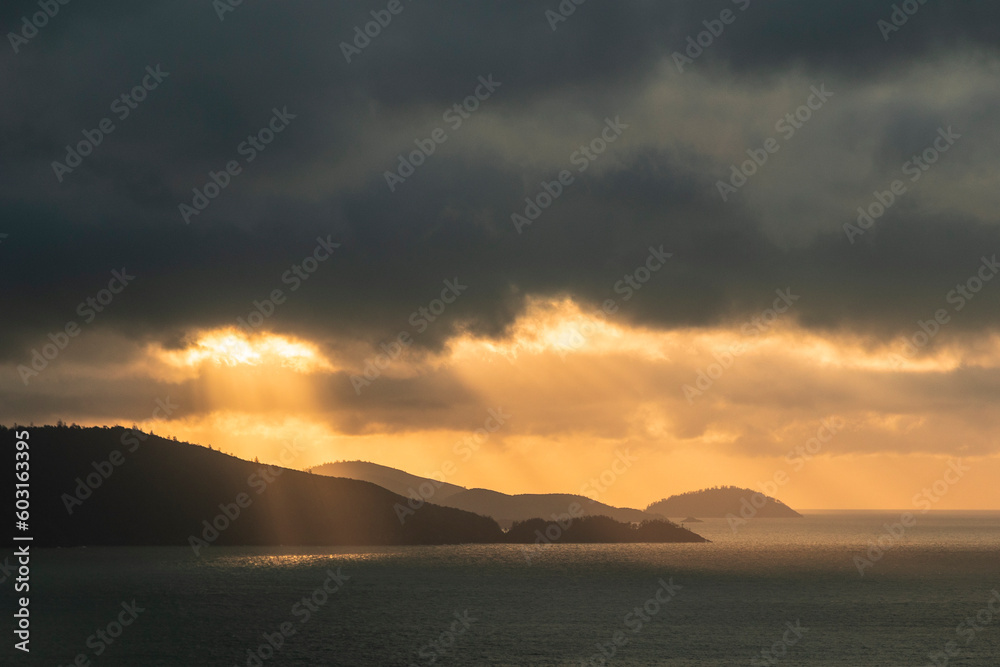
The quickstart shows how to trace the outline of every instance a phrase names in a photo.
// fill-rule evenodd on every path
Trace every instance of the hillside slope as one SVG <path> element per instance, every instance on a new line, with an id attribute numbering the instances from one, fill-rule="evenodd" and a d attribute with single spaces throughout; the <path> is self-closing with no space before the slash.
<path id="1" fill-rule="evenodd" d="M 503 533 L 493 520 L 459 510 L 427 504 L 401 522 L 394 505 L 407 503 L 402 497 L 369 482 L 327 477 L 249 462 L 196 445 L 171 441 L 118 427 L 81 429 L 75 428 L 40 427 L 30 429 L 31 495 L 30 531 L 37 546 L 120 545 L 189 545 L 192 535 L 217 545 L 362 545 L 435 544 L 502 541 Z M 206 528 L 205 521 L 221 529 Z"/>
<path id="2" fill-rule="evenodd" d="M 446 506 L 468 511 L 495 519 L 501 526 L 509 527 L 511 523 L 539 517 L 547 520 L 569 513 L 570 506 L 579 506 L 582 516 L 606 516 L 621 522 L 640 522 L 663 517 L 657 514 L 629 508 L 616 508 L 590 499 L 584 496 L 571 494 L 531 494 L 509 495 L 486 489 L 472 489 L 451 496 L 440 503 Z"/>
<path id="3" fill-rule="evenodd" d="M 467 490 L 465 487 L 418 476 L 390 467 L 363 461 L 340 461 L 333 463 L 328 463 L 311 468 L 309 471 L 316 474 L 367 481 L 378 485 L 400 495 L 408 497 L 420 497 L 437 504 L 449 497 Z"/>

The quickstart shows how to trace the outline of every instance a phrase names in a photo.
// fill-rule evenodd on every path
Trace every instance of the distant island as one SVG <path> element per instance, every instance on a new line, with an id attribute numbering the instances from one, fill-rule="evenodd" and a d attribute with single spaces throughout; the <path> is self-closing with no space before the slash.
<path id="1" fill-rule="evenodd" d="M 510 527 L 514 522 L 523 521 L 540 516 L 544 517 L 566 513 L 568 508 L 574 506 L 579 508 L 578 513 L 582 516 L 605 516 L 620 522 L 635 523 L 666 518 L 660 515 L 629 508 L 617 508 L 577 494 L 526 494 L 510 495 L 486 489 L 476 488 L 448 497 L 442 504 L 448 506 L 473 512 L 494 518 L 501 526 Z"/>
<path id="2" fill-rule="evenodd" d="M 749 514 L 757 518 L 802 518 L 800 514 L 779 500 L 750 489 L 733 486 L 723 486 L 710 488 L 674 495 L 649 505 L 645 511 L 660 514 L 667 517 L 682 517 L 725 518 L 731 515 L 739 517 Z"/>
<path id="3" fill-rule="evenodd" d="M 439 480 L 416 476 L 394 468 L 363 461 L 344 461 L 324 464 L 310 469 L 314 473 L 373 482 L 405 497 L 418 497 L 426 501 L 491 517 L 503 528 L 508 529 L 516 522 L 538 517 L 548 518 L 566 514 L 571 506 L 580 508 L 574 514 L 580 516 L 606 516 L 620 522 L 637 523 L 666 517 L 660 514 L 629 508 L 613 507 L 581 495 L 552 493 L 511 495 L 483 488 L 468 489 Z"/>
<path id="4" fill-rule="evenodd" d="M 248 461 L 199 445 L 168 440 L 134 428 L 45 426 L 29 428 L 32 457 L 32 478 L 31 533 L 38 547 L 189 545 L 199 556 L 208 546 L 331 545 L 425 545 L 474 543 L 595 542 L 705 542 L 704 538 L 664 520 L 634 524 L 603 517 L 579 516 L 534 517 L 532 522 L 506 532 L 491 518 L 460 509 L 425 502 L 410 510 L 408 498 L 370 482 L 327 476 Z M 0 435 L 9 430 L 0 425 Z"/>

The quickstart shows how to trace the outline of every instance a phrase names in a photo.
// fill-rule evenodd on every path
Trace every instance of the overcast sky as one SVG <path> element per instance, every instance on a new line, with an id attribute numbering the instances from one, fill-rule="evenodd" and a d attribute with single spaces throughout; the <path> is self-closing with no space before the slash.
<path id="1" fill-rule="evenodd" d="M 313 447 L 300 466 L 355 457 L 428 474 L 456 455 L 453 444 L 473 433 L 500 406 L 511 416 L 448 481 L 510 492 L 575 491 L 629 446 L 645 460 L 601 500 L 643 506 L 666 495 L 716 483 L 757 486 L 781 469 L 793 474 L 778 496 L 803 507 L 904 507 L 957 456 L 973 462 L 973 471 L 935 507 L 1000 508 L 1000 497 L 989 482 L 1000 470 L 1000 336 L 998 188 L 1000 7 L 975 1 L 904 3 L 910 14 L 873 2 L 531 2 L 395 3 L 199 2 L 67 4 L 42 21 L 36 3 L 6 2 L 0 13 L 8 44 L 1 61 L 0 170 L 0 421 L 135 423 L 264 459 L 293 437 Z M 832 418 L 845 425 L 807 463 L 786 457 Z M 156 400 L 168 397 L 179 406 L 165 419 L 152 419 Z M 377 353 L 401 351 L 375 371 Z M 241 334 L 238 321 L 263 324 Z"/>

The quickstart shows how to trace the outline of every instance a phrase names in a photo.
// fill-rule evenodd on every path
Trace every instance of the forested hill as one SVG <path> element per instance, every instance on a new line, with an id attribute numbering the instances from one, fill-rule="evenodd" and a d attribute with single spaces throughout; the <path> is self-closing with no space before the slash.
<path id="1" fill-rule="evenodd" d="M 30 427 L 29 431 L 30 457 L 30 532 L 37 546 L 124 545 L 189 545 L 192 537 L 217 545 L 364 545 L 431 544 L 502 541 L 503 533 L 492 519 L 456 509 L 427 504 L 401 521 L 396 504 L 405 507 L 406 499 L 369 482 L 329 477 L 249 462 L 202 446 L 178 442 L 124 428 Z M 0 437 L 13 442 L 15 434 L 6 428 Z"/>

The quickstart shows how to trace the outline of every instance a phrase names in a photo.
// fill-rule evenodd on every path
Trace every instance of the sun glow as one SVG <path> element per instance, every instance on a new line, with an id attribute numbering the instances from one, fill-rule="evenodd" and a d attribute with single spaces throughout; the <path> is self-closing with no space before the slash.
<path id="1" fill-rule="evenodd" d="M 246 456 L 272 453 L 274 443 L 290 441 L 294 434 L 302 435 L 307 432 L 304 423 L 320 426 L 314 415 L 322 410 L 318 387 L 335 368 L 314 343 L 293 337 L 265 332 L 249 335 L 233 327 L 192 332 L 181 349 L 165 349 L 156 345 L 148 350 L 151 374 L 159 380 L 183 386 L 180 392 L 202 409 L 173 422 L 173 433 L 191 441 L 225 443 L 237 454 Z"/>
<path id="2" fill-rule="evenodd" d="M 902 375 L 945 374 L 966 368 L 1000 368 L 1000 336 L 939 341 L 908 355 L 903 337 L 880 345 L 867 338 L 806 329 L 790 318 L 749 334 L 739 324 L 659 330 L 634 324 L 627 309 L 609 314 L 569 298 L 535 298 L 499 338 L 460 333 L 439 351 L 407 350 L 380 381 L 383 394 L 369 393 L 373 415 L 361 421 L 348 376 L 372 350 L 336 340 L 333 354 L 309 339 L 264 332 L 248 334 L 234 327 L 197 331 L 172 349 L 154 345 L 136 369 L 170 385 L 171 400 L 182 405 L 179 415 L 155 428 L 192 442 L 211 443 L 239 456 L 277 463 L 290 442 L 304 447 L 290 467 L 304 467 L 338 459 L 368 460 L 426 476 L 450 461 L 456 471 L 450 482 L 513 493 L 574 492 L 626 449 L 643 461 L 600 500 L 620 505 L 644 505 L 671 492 L 726 482 L 750 487 L 790 467 L 784 455 L 814 436 L 821 421 L 838 414 L 849 426 L 819 454 L 824 464 L 804 467 L 782 491 L 782 499 L 803 509 L 833 503 L 842 507 L 895 506 L 907 502 L 907 484 L 846 492 L 835 481 L 847 477 L 877 480 L 885 466 L 901 466 L 899 451 L 911 451 L 910 473 L 933 480 L 941 465 L 938 442 L 960 442 L 970 457 L 993 451 L 983 434 L 963 429 L 964 417 L 936 413 L 934 398 L 916 390 L 905 405 L 885 401 L 886 389 Z M 461 414 L 441 426 L 415 406 L 394 401 L 391 390 L 400 377 L 429 380 L 428 400 L 438 405 L 461 396 Z M 511 419 L 466 461 L 453 448 L 481 426 L 488 409 L 500 409 Z M 967 500 L 956 492 L 954 503 L 975 504 L 980 488 L 970 488 Z M 683 386 L 697 386 L 702 393 L 689 401 Z M 996 470 L 1000 460 L 993 456 L 981 469 Z M 824 398 L 816 403 L 800 397 L 809 392 Z M 853 395 L 838 390 L 849 382 Z"/>
<path id="3" fill-rule="evenodd" d="M 589 313 L 570 298 L 554 299 L 531 298 L 525 311 L 512 326 L 505 337 L 500 340 L 467 337 L 455 341 L 452 346 L 452 360 L 459 361 L 465 359 L 498 356 L 512 360 L 521 355 L 536 355 L 553 352 L 561 356 L 572 354 L 596 355 L 622 353 L 630 353 L 653 360 L 665 360 L 664 343 L 672 339 L 672 333 L 655 333 L 614 321 L 614 316 L 599 312 Z"/>
<path id="4" fill-rule="evenodd" d="M 227 328 L 205 332 L 200 332 L 186 348 L 176 351 L 160 350 L 158 355 L 162 361 L 176 368 L 195 368 L 205 363 L 210 363 L 216 366 L 275 366 L 287 368 L 300 373 L 309 373 L 334 370 L 329 361 L 322 356 L 314 345 L 285 336 L 268 333 L 257 334 L 251 337 L 235 328 Z"/>

